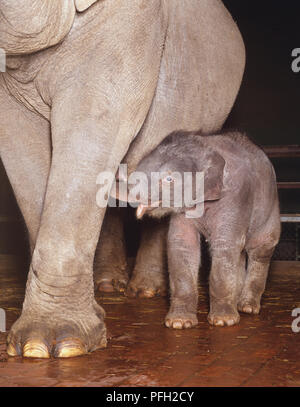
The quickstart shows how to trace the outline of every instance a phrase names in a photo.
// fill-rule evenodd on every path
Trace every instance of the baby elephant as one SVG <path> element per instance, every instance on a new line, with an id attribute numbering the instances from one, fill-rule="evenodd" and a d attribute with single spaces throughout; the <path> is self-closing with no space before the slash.
<path id="1" fill-rule="evenodd" d="M 167 243 L 171 296 L 171 305 L 165 320 L 166 327 L 181 329 L 197 326 L 198 272 L 200 264 L 200 234 L 204 235 L 210 246 L 212 261 L 209 283 L 210 301 L 209 323 L 218 326 L 230 326 L 239 323 L 239 311 L 251 314 L 258 314 L 260 310 L 260 300 L 265 288 L 266 280 L 271 257 L 280 236 L 280 217 L 275 172 L 271 163 L 263 151 L 252 143 L 245 135 L 235 132 L 204 136 L 199 133 L 179 131 L 171 134 L 154 150 L 139 163 L 137 171 L 145 173 L 146 182 L 140 182 L 139 188 L 145 188 L 139 196 L 137 214 L 140 219 L 145 213 L 153 217 L 171 215 Z M 163 207 L 163 189 L 168 186 L 170 192 L 169 207 Z M 176 196 L 176 186 L 180 181 L 183 205 L 178 205 L 179 192 Z M 155 188 L 153 184 L 153 172 L 158 180 Z"/>

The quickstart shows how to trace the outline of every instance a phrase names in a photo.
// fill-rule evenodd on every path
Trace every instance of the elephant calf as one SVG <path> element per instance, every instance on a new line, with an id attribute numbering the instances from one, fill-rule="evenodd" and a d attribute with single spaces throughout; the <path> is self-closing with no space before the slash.
<path id="1" fill-rule="evenodd" d="M 156 191 L 152 189 L 142 190 L 149 182 L 142 184 L 137 214 L 140 218 L 146 213 L 153 217 L 159 217 L 171 214 L 167 241 L 171 296 L 171 306 L 165 320 L 166 326 L 174 329 L 190 328 L 197 325 L 197 279 L 200 262 L 200 233 L 209 241 L 212 260 L 209 285 L 210 301 L 209 323 L 218 326 L 230 326 L 239 323 L 239 311 L 251 314 L 259 314 L 261 297 L 264 290 L 271 257 L 280 235 L 280 217 L 275 173 L 271 163 L 262 150 L 253 144 L 245 135 L 235 132 L 204 136 L 199 133 L 179 131 L 171 134 L 155 149 L 139 163 L 137 170 L 147 175 L 147 181 L 154 172 L 158 175 L 160 187 Z M 175 205 L 175 188 L 180 179 L 184 179 L 181 191 L 190 192 L 191 197 L 184 196 L 184 204 L 179 207 Z M 170 206 L 165 208 L 162 203 L 163 187 L 168 185 L 170 192 Z M 200 172 L 203 176 L 204 192 L 198 191 L 203 182 L 197 184 L 196 177 Z M 193 205 L 201 209 L 202 203 L 202 212 L 194 212 Z M 190 179 L 184 176 L 187 172 L 191 175 Z M 248 258 L 246 268 L 246 253 Z"/>

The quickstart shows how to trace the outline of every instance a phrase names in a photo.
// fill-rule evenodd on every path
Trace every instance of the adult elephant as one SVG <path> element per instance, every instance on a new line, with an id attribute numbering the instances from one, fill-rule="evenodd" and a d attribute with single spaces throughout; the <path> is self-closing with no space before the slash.
<path id="1" fill-rule="evenodd" d="M 0 76 L 0 118 L 1 156 L 29 231 L 30 242 L 33 252 L 22 313 L 11 329 L 8 338 L 8 354 L 32 357 L 66 357 L 80 355 L 107 345 L 103 309 L 95 302 L 93 287 L 93 260 L 105 212 L 96 205 L 96 177 L 102 170 L 115 172 L 123 157 L 131 172 L 141 158 L 156 146 L 166 134 L 178 128 L 201 129 L 205 132 L 220 129 L 230 111 L 240 87 L 245 61 L 244 45 L 236 25 L 220 0 L 35 0 L 0 0 L 0 45 L 7 53 L 7 71 Z"/>

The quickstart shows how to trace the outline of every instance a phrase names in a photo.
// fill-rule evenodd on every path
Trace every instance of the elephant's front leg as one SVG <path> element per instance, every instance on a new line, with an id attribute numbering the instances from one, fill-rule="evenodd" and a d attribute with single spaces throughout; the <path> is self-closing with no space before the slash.
<path id="1" fill-rule="evenodd" d="M 8 351 L 10 355 L 22 354 L 29 357 L 49 357 L 51 353 L 58 357 L 76 356 L 106 345 L 106 332 L 103 320 L 104 313 L 101 307 L 97 305 L 94 298 L 93 275 L 93 261 L 105 208 L 99 208 L 96 203 L 96 179 L 99 172 L 107 168 L 107 159 L 103 156 L 102 149 L 96 129 L 91 126 L 89 129 L 82 129 L 75 133 L 70 129 L 58 139 L 54 139 L 54 147 L 52 164 L 42 219 L 29 273 L 24 304 L 21 316 L 12 327 L 8 340 Z"/>
<path id="2" fill-rule="evenodd" d="M 193 222 L 193 221 L 185 219 L 184 215 L 174 215 L 171 219 L 168 235 L 168 266 L 170 278 L 171 299 L 171 303 L 169 311 L 165 319 L 165 323 L 167 327 L 177 329 L 190 328 L 198 324 L 197 314 L 198 294 L 198 275 L 200 264 L 200 236 L 198 231 Z"/>
<path id="3" fill-rule="evenodd" d="M 83 39 L 74 28 L 49 66 L 45 65 L 39 75 L 39 88 L 44 90 L 52 104 L 51 127 L 53 151 L 51 167 L 41 221 L 27 284 L 25 299 L 21 316 L 13 326 L 8 338 L 8 352 L 12 355 L 21 354 L 25 356 L 48 357 L 52 353 L 59 357 L 80 355 L 106 345 L 106 339 L 102 308 L 97 305 L 94 298 L 93 269 L 94 256 L 106 208 L 100 208 L 96 203 L 98 174 L 103 171 L 115 173 L 132 140 L 139 131 L 149 111 L 156 87 L 167 24 L 160 1 L 134 1 L 131 7 L 124 6 L 115 8 L 109 1 L 99 28 L 94 23 L 95 31 L 90 30 L 91 35 L 87 35 L 87 23 L 82 27 Z"/>
<path id="4" fill-rule="evenodd" d="M 110 112 L 85 121 L 78 111 L 72 120 L 73 112 L 68 108 L 72 102 L 66 97 L 52 109 L 52 130 L 53 150 L 52 163 L 41 222 L 28 279 L 24 304 L 21 316 L 13 326 L 8 338 L 8 353 L 12 355 L 21 354 L 34 357 L 49 357 L 51 353 L 58 357 L 76 356 L 106 345 L 106 332 L 103 320 L 104 312 L 96 303 L 94 298 L 93 267 L 94 256 L 106 208 L 100 207 L 96 204 L 97 188 L 96 180 L 101 171 L 110 171 L 114 174 L 120 161 L 126 150 L 130 141 L 129 137 L 121 141 L 119 136 L 124 134 L 124 129 L 118 130 L 118 122 Z M 75 90 L 70 93 L 70 98 L 74 96 Z"/>

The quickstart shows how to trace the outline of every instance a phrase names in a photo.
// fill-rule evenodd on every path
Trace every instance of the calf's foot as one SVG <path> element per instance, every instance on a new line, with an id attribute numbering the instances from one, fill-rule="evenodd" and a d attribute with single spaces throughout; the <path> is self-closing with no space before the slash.
<path id="1" fill-rule="evenodd" d="M 257 249 L 250 251 L 249 255 L 247 275 L 238 303 L 238 307 L 239 311 L 250 314 L 259 314 L 260 310 L 260 304 L 262 295 L 265 289 L 266 281 L 270 262 L 269 257 L 273 251 L 273 247 L 271 252 L 262 246 Z M 262 256 L 265 252 L 267 250 L 267 260 L 264 259 L 261 261 L 256 258 L 257 254 Z"/>
<path id="2" fill-rule="evenodd" d="M 196 312 L 191 312 L 184 307 L 175 307 L 174 309 L 170 310 L 165 319 L 165 324 L 168 328 L 179 329 L 186 329 L 194 327 L 198 324 L 198 321 Z"/>
<path id="3" fill-rule="evenodd" d="M 260 311 L 260 298 L 253 298 L 255 297 L 250 298 L 244 297 L 246 298 L 241 297 L 240 301 L 238 303 L 238 309 L 240 312 L 257 315 Z"/>
<path id="4" fill-rule="evenodd" d="M 226 303 L 211 302 L 211 308 L 208 316 L 208 320 L 211 325 L 220 326 L 232 326 L 239 323 L 240 318 L 239 313 L 234 305 Z"/>

